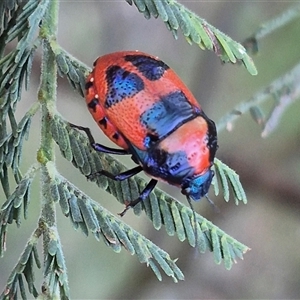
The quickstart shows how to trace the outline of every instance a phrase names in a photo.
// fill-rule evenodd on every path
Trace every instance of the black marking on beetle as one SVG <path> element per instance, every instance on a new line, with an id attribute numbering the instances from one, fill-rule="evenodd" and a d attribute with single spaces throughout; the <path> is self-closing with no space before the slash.
<path id="1" fill-rule="evenodd" d="M 119 133 L 117 132 L 115 132 L 112 137 L 114 138 L 112 139 L 118 140 L 119 136 Z"/>
<path id="2" fill-rule="evenodd" d="M 106 97 L 105 107 L 108 108 L 118 103 L 127 98 L 133 97 L 135 95 L 139 92 L 144 89 L 144 83 L 142 79 L 136 74 L 128 71 L 120 67 L 115 65 L 108 68 L 106 72 L 106 78 L 108 90 Z"/>
<path id="3" fill-rule="evenodd" d="M 87 83 L 86 81 L 85 88 L 87 90 L 91 87 L 93 86 L 93 82 L 89 81 Z"/>
<path id="4" fill-rule="evenodd" d="M 130 72 L 126 70 L 125 70 L 122 75 L 121 77 L 123 81 L 124 80 L 130 75 Z"/>
<path id="5" fill-rule="evenodd" d="M 95 112 L 96 112 L 96 108 L 98 104 L 99 106 L 99 102 L 97 98 L 93 98 L 88 104 L 88 107 L 94 111 Z"/>
<path id="6" fill-rule="evenodd" d="M 124 57 L 125 61 L 128 61 L 132 63 L 148 80 L 153 81 L 158 80 L 163 76 L 165 71 L 169 69 L 169 66 L 167 65 L 162 61 L 148 56 L 142 55 L 136 54 L 138 55 L 127 55 Z"/>
<path id="7" fill-rule="evenodd" d="M 213 121 L 207 117 L 205 113 L 202 110 L 201 117 L 203 117 L 206 121 L 208 126 L 207 137 L 207 146 L 209 149 L 209 158 L 212 163 L 215 157 L 216 152 L 219 146 L 218 147 L 217 138 L 217 134 L 216 127 L 214 121 Z"/>
<path id="8" fill-rule="evenodd" d="M 148 134 L 145 140 L 145 147 L 150 147 L 154 143 L 168 136 L 183 124 L 197 117 L 197 113 L 194 108 L 190 103 L 182 91 L 176 91 L 161 97 L 159 101 L 153 103 L 153 105 L 140 116 L 140 122 L 147 128 Z M 157 139 L 152 139 L 155 135 Z"/>
<path id="9" fill-rule="evenodd" d="M 98 121 L 100 125 L 104 126 L 105 130 L 107 127 L 107 118 L 106 117 L 102 118 L 102 119 Z"/>

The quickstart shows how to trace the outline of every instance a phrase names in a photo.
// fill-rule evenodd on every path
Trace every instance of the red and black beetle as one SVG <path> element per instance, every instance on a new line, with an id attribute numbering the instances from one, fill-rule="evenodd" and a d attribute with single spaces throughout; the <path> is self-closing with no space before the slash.
<path id="1" fill-rule="evenodd" d="M 95 143 L 89 129 L 73 125 L 87 133 L 93 148 L 97 151 L 113 154 L 129 154 L 138 166 L 125 172 L 115 175 L 103 170 L 96 173 L 119 181 L 124 180 L 142 171 L 146 172 L 152 178 L 138 198 L 128 203 L 121 215 L 129 208 L 146 199 L 159 180 L 181 188 L 181 192 L 189 199 L 200 200 L 208 192 L 214 173 L 211 169 L 217 148 L 217 134 L 214 122 L 207 117 L 192 94 L 171 68 L 156 57 L 137 51 L 125 51 L 108 54 L 98 58 L 94 64 L 94 69 L 88 77 L 86 83 L 86 100 L 89 111 L 103 132 L 116 144 L 123 149 L 114 149 Z"/>

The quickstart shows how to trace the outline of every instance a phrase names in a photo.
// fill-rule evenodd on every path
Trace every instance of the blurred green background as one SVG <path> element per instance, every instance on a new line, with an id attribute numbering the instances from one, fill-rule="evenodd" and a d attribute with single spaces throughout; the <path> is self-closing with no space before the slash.
<path id="1" fill-rule="evenodd" d="M 119 255 L 102 243 L 73 230 L 68 219 L 63 216 L 58 208 L 59 231 L 67 264 L 71 297 L 75 299 L 260 299 L 295 299 L 300 297 L 300 146 L 300 103 L 296 100 L 285 112 L 278 128 L 266 139 L 261 139 L 261 127 L 252 120 L 249 114 L 242 115 L 231 132 L 219 132 L 219 149 L 216 156 L 238 172 L 248 197 L 248 204 L 235 206 L 234 201 L 227 203 L 220 197 L 215 198 L 211 190 L 210 196 L 221 211 L 217 214 L 205 200 L 194 204 L 196 210 L 235 238 L 252 248 L 230 271 L 214 263 L 211 253 L 200 254 L 186 244 L 179 242 L 176 237 L 168 237 L 164 230 L 156 231 L 149 220 L 143 215 L 137 217 L 129 210 L 123 220 L 147 236 L 151 240 L 170 253 L 172 258 L 179 257 L 178 264 L 185 275 L 185 281 L 176 284 L 166 275 L 160 283 L 150 269 L 123 250 Z M 254 58 L 259 74 L 252 77 L 242 66 L 222 65 L 214 53 L 200 50 L 197 45 L 189 46 L 181 34 L 175 41 L 161 20 L 147 20 L 124 1 L 61 1 L 58 42 L 74 56 L 91 66 L 96 57 L 113 51 L 137 49 L 158 56 L 176 71 L 198 99 L 207 115 L 217 122 L 224 114 L 297 64 L 300 60 L 300 20 L 294 21 L 261 41 L 259 54 Z M 189 8 L 237 41 L 242 41 L 256 31 L 262 23 L 282 12 L 290 6 L 289 2 L 223 1 L 180 1 Z M 4 289 L 5 283 L 38 219 L 40 205 L 39 198 L 39 179 L 36 178 L 32 192 L 29 217 L 18 230 L 14 224 L 9 227 L 7 246 L 7 251 L 0 261 L 0 290 Z M 65 118 L 73 123 L 90 127 L 97 141 L 109 145 L 109 141 L 93 122 L 82 98 L 71 89 L 66 80 L 60 78 L 58 82 L 58 109 Z M 61 158 L 57 150 L 57 165 L 60 172 L 94 199 L 114 213 L 120 212 L 123 206 L 84 178 L 71 164 Z M 36 99 L 40 72 L 40 53 L 34 62 L 30 91 L 26 92 L 18 108 L 18 120 Z M 39 141 L 40 121 L 37 115 L 31 127 L 30 140 L 24 147 L 23 172 L 34 162 Z M 182 201 L 186 201 L 178 189 L 162 184 L 162 188 Z M 132 161 L 124 160 L 129 167 L 133 165 Z M 37 287 L 41 279 L 37 275 Z M 271 101 L 265 108 L 273 106 Z M 5 199 L 1 190 L 1 198 Z"/>

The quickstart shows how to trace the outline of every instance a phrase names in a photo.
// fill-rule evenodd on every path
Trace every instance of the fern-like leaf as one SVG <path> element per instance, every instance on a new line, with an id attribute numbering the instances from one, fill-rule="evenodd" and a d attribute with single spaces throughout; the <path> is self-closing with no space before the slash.
<path id="1" fill-rule="evenodd" d="M 180 241 L 188 240 L 189 244 L 194 247 L 198 247 L 202 253 L 208 249 L 214 252 L 215 257 L 220 257 L 224 260 L 226 267 L 230 268 L 232 264 L 228 263 L 235 261 L 235 252 L 241 255 L 247 251 L 248 247 L 237 241 L 225 233 L 216 226 L 201 216 L 197 214 L 196 223 L 199 230 L 197 234 L 201 237 L 200 243 L 196 245 L 196 240 L 193 216 L 192 210 L 156 187 L 148 198 L 134 207 L 134 212 L 139 215 L 143 209 L 146 214 L 152 221 L 155 228 L 159 229 L 164 225 L 168 234 L 172 236 L 176 234 Z M 72 128 L 57 115 L 53 115 L 51 121 L 51 134 L 58 145 L 64 157 L 70 161 L 86 176 L 94 173 L 100 170 L 104 169 L 115 174 L 125 170 L 125 167 L 118 161 L 109 155 L 94 151 L 90 146 L 87 138 L 80 132 Z M 95 180 L 98 185 L 112 195 L 122 203 L 129 199 L 136 199 L 139 194 L 146 185 L 146 181 L 139 176 L 120 182 L 114 181 L 103 176 L 98 176 Z M 217 161 L 216 173 L 220 170 L 224 173 L 222 183 L 226 182 L 232 185 L 236 201 L 247 201 L 239 182 L 238 176 L 229 168 L 219 161 Z M 87 234 L 89 222 L 85 222 L 85 226 L 81 229 Z M 65 193 L 58 188 L 54 195 L 65 195 Z M 61 205 L 67 213 L 66 204 L 66 200 L 64 199 Z M 74 215 L 80 217 L 79 210 L 74 208 Z M 222 248 L 223 243 L 230 251 L 224 252 Z M 213 241 L 220 241 L 214 245 Z M 91 219 L 90 230 L 92 230 L 92 226 Z M 214 239 L 211 237 L 214 231 Z M 226 191 L 229 193 L 229 186 Z M 83 158 L 86 158 L 85 164 Z M 88 169 L 90 173 L 86 173 Z M 226 254 L 230 255 L 225 257 Z"/>
<path id="2" fill-rule="evenodd" d="M 22 151 L 23 141 L 28 139 L 29 131 L 32 118 L 37 111 L 39 107 L 38 103 L 35 103 L 28 111 L 23 117 L 19 123 L 17 124 L 13 114 L 9 109 L 9 115 L 12 132 L 10 134 L 6 134 L 1 138 L 0 143 L 0 176 L 3 177 L 3 170 L 8 167 L 12 168 L 14 174 L 19 173 L 19 167 Z"/>
<path id="3" fill-rule="evenodd" d="M 61 77 L 66 76 L 71 86 L 82 96 L 84 96 L 85 88 L 85 79 L 90 71 L 91 71 L 89 67 L 85 65 L 63 49 L 54 41 L 50 41 L 50 46 L 55 56 L 58 69 L 59 73 Z"/>
<path id="4" fill-rule="evenodd" d="M 133 255 L 136 255 L 141 263 L 145 263 L 155 269 L 155 273 L 160 281 L 162 276 L 156 266 L 158 264 L 167 275 L 173 278 L 175 282 L 184 278 L 182 273 L 173 260 L 169 256 L 169 255 L 139 233 L 124 223 L 113 215 L 99 204 L 90 198 L 59 174 L 55 172 L 53 167 L 48 168 L 49 173 L 49 188 L 52 198 L 60 204 L 63 213 L 70 219 L 72 224 L 75 229 L 80 228 L 86 236 L 91 232 L 97 240 L 102 239 L 106 245 L 110 247 L 116 252 L 120 252 L 123 247 Z M 56 252 L 57 247 L 56 243 L 53 247 Z M 48 250 L 52 256 L 54 251 Z"/>
<path id="5" fill-rule="evenodd" d="M 244 47 L 230 38 L 230 37 L 223 33 L 191 11 L 189 10 L 183 5 L 174 0 L 124 0 L 131 5 L 134 3 L 138 10 L 148 19 L 152 16 L 156 18 L 159 17 L 163 20 L 167 27 L 173 34 L 176 39 L 179 28 L 189 43 L 194 43 L 199 44 L 200 48 L 214 51 L 220 58 L 222 62 L 226 63 L 230 62 L 233 63 L 242 62 L 251 75 L 257 75 L 257 70 L 252 60 L 248 55 Z"/>
<path id="6" fill-rule="evenodd" d="M 16 18 L 16 22 L 14 26 L 10 27 L 7 39 L 3 42 L 6 44 L 15 38 L 20 36 L 20 39 L 14 51 L 10 52 L 0 60 L 0 67 L 1 71 L 0 78 L 0 95 L 1 123 L 5 120 L 7 114 L 10 110 L 14 111 L 16 107 L 16 103 L 20 100 L 23 83 L 25 78 L 25 88 L 28 88 L 29 82 L 29 76 L 31 71 L 32 63 L 35 51 L 39 43 L 39 41 L 36 36 L 41 22 L 51 0 L 44 0 L 38 1 L 32 0 L 27 2 L 24 6 L 22 6 L 20 14 Z"/>
<path id="7" fill-rule="evenodd" d="M 11 169 L 13 173 L 16 183 L 18 184 L 22 178 L 21 172 L 19 168 L 20 163 L 22 155 L 22 151 L 24 139 L 27 140 L 28 138 L 29 131 L 32 117 L 36 112 L 39 107 L 38 103 L 35 103 L 23 117 L 18 125 L 11 110 L 9 110 L 9 115 L 12 132 L 9 135 L 6 131 L 6 127 L 4 122 L 1 127 L 0 125 L 0 130 L 2 138 L 0 140 L 0 178 L 2 187 L 7 199 L 10 197 L 10 187 L 8 175 L 8 170 Z"/>
<path id="8" fill-rule="evenodd" d="M 238 205 L 241 200 L 245 205 L 247 202 L 247 198 L 244 190 L 239 179 L 239 175 L 225 164 L 218 159 L 216 157 L 214 161 L 214 166 L 217 176 L 218 177 L 223 189 L 224 197 L 225 201 L 228 202 L 230 198 L 230 186 L 232 189 L 236 205 Z M 218 180 L 215 176 L 214 180 L 215 194 L 218 195 L 219 191 L 219 187 L 217 181 Z"/>
<path id="9" fill-rule="evenodd" d="M 27 1 L 27 4 L 25 1 L 13 0 L 8 1 L 0 1 L 0 35 L 1 45 L 5 45 L 8 42 L 7 39 L 8 36 L 7 31 L 14 27 L 21 28 L 26 26 L 26 18 L 28 18 L 33 11 L 29 8 L 34 8 L 38 5 L 38 1 L 32 0 Z M 22 14 L 25 18 L 21 18 Z M 17 23 L 18 18 L 18 25 Z"/>
<path id="10" fill-rule="evenodd" d="M 31 49 L 24 50 L 22 53 L 23 55 L 21 59 L 16 64 L 15 61 L 19 53 L 16 51 L 9 54 L 0 61 L 0 66 L 2 70 L 3 74 L 0 78 L 0 96 L 1 122 L 5 122 L 4 121 L 9 111 L 15 112 L 16 104 L 20 99 L 24 80 L 25 80 L 25 88 L 27 89 L 29 85 L 29 77 L 31 70 L 33 58 L 36 48 L 35 44 Z"/>
<path id="11" fill-rule="evenodd" d="M 39 225 L 45 230 L 43 230 L 44 246 L 47 245 L 47 249 L 44 249 L 45 254 L 44 263 L 44 281 L 42 285 L 42 290 L 43 294 L 49 297 L 53 298 L 57 297 L 59 299 L 70 299 L 67 272 L 61 243 L 56 228 L 50 227 L 45 223 Z"/>
<path id="12" fill-rule="evenodd" d="M 18 299 L 18 289 L 22 298 L 23 299 L 27 299 L 26 292 L 23 279 L 27 282 L 28 290 L 36 299 L 38 296 L 38 292 L 35 286 L 35 275 L 34 267 L 41 268 L 41 264 L 39 258 L 37 248 L 37 243 L 39 238 L 42 232 L 38 229 L 33 232 L 33 233 L 28 242 L 16 265 L 10 275 L 6 283 L 6 287 L 0 296 L 0 299 Z"/>
<path id="13" fill-rule="evenodd" d="M 11 15 L 13 16 L 17 15 L 16 16 L 15 18 L 10 20 L 14 22 L 14 26 L 9 26 L 10 29 L 7 33 L 7 37 L 5 40 L 5 44 L 9 43 L 10 42 L 16 38 L 21 37 L 29 30 L 29 26 L 28 21 L 36 16 L 33 15 L 39 4 L 39 2 L 37 1 L 31 0 L 26 2 L 20 3 L 22 5 L 19 5 L 15 3 L 14 6 L 16 14 L 11 11 Z M 33 26 L 34 27 L 30 30 L 35 30 L 37 29 Z M 33 25 L 32 22 L 31 25 Z M 7 28 L 2 28 L 5 29 Z"/>
<path id="14" fill-rule="evenodd" d="M 21 223 L 22 207 L 23 205 L 23 213 L 24 219 L 27 219 L 28 206 L 30 201 L 30 197 L 29 194 L 32 182 L 36 173 L 37 169 L 38 169 L 36 165 L 33 165 L 24 176 L 17 186 L 15 190 L 2 205 L 0 212 L 0 256 L 3 256 L 3 251 L 5 251 L 6 233 L 8 224 L 12 224 L 13 221 L 15 221 L 18 227 Z"/>

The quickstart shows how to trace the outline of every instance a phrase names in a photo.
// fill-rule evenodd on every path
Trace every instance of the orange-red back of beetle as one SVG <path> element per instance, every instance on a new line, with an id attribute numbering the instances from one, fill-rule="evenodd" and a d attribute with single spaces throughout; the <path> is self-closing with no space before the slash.
<path id="1" fill-rule="evenodd" d="M 194 106 L 200 108 L 200 106 L 192 94 L 172 69 L 156 57 L 137 51 L 129 51 L 127 52 L 119 52 L 108 54 L 98 58 L 94 64 L 94 69 L 87 79 L 88 84 L 92 80 L 92 84 L 87 90 L 86 99 L 89 109 L 95 120 L 107 136 L 115 143 L 121 147 L 127 149 L 128 147 L 122 138 L 116 138 L 116 132 L 125 134 L 129 141 L 141 149 L 145 149 L 142 141 L 150 129 L 142 125 L 139 119 L 142 114 L 152 106 L 154 102 L 160 101 L 160 98 L 174 91 L 182 91 L 190 103 Z M 146 72 L 140 69 L 141 64 L 134 62 L 134 58 L 138 56 L 146 57 L 148 61 L 143 61 L 144 64 L 159 63 L 156 79 L 154 81 L 152 76 L 147 76 Z M 113 77 L 118 77 L 118 68 L 121 68 L 120 76 L 124 84 L 120 89 L 119 94 L 115 85 L 110 86 Z M 127 87 L 126 101 L 121 100 L 124 92 L 126 83 L 124 78 L 126 74 L 132 77 L 137 76 L 128 80 L 128 86 L 134 80 L 136 87 Z M 107 103 L 107 97 L 110 93 L 112 99 L 110 104 Z M 140 77 L 142 83 L 137 81 Z M 108 118 L 105 122 L 104 118 Z"/>
<path id="2" fill-rule="evenodd" d="M 216 129 L 214 123 L 205 115 L 200 106 L 192 94 L 171 68 L 156 57 L 137 51 L 124 51 L 101 56 L 95 61 L 93 70 L 87 79 L 86 90 L 86 100 L 88 107 L 96 122 L 107 136 L 116 144 L 122 148 L 127 149 L 133 156 L 135 161 L 141 165 L 146 173 L 155 178 L 166 181 L 171 184 L 182 187 L 182 192 L 195 200 L 199 199 L 207 193 L 213 174 L 211 168 L 217 147 Z"/>

